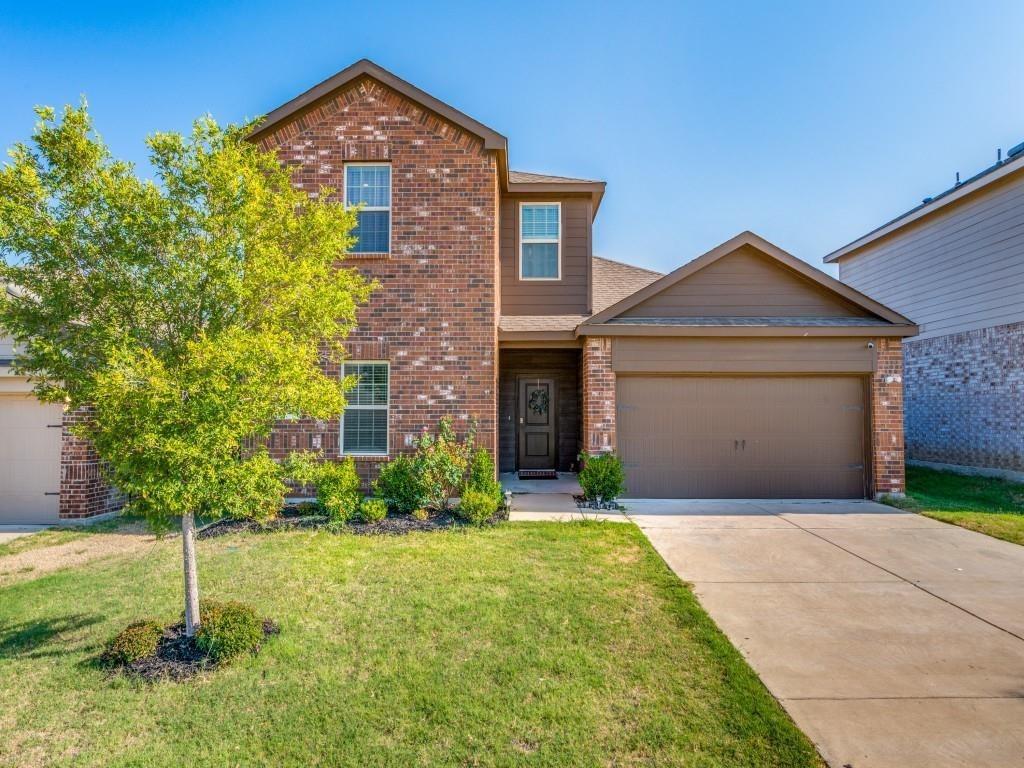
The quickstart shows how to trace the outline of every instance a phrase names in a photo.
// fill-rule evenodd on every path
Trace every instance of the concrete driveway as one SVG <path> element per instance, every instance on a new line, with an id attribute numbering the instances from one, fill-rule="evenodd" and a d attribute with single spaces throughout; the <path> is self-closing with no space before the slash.
<path id="1" fill-rule="evenodd" d="M 833 767 L 1024 766 L 1024 547 L 870 502 L 686 501 L 636 501 L 627 503 L 628 512 L 677 574 L 692 585 L 702 604 Z"/>

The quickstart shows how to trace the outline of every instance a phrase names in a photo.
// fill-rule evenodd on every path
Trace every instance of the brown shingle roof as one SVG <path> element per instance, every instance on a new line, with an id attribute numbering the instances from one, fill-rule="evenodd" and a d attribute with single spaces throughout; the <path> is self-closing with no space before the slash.
<path id="1" fill-rule="evenodd" d="M 593 313 L 600 312 L 662 277 L 661 273 L 601 257 L 593 256 Z"/>
<path id="2" fill-rule="evenodd" d="M 558 176 L 511 170 L 509 172 L 509 182 L 515 183 L 602 183 L 594 180 Z"/>
<path id="3" fill-rule="evenodd" d="M 880 318 L 858 317 L 808 317 L 802 316 L 780 317 L 776 316 L 754 317 L 734 317 L 711 316 L 707 317 L 688 317 L 676 318 L 654 317 L 650 318 L 636 317 L 613 318 L 605 322 L 609 324 L 643 325 L 656 326 L 711 326 L 784 327 L 802 326 L 811 327 L 850 327 L 887 326 L 888 322 Z"/>
<path id="4" fill-rule="evenodd" d="M 572 331 L 589 316 L 587 315 L 515 315 L 513 316 L 501 316 L 499 323 L 499 330 L 507 332 L 540 331 L 548 332 L 553 331 Z"/>

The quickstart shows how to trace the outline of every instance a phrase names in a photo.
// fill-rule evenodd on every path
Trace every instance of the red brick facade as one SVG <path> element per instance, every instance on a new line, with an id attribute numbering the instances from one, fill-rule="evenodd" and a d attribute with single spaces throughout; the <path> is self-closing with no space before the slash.
<path id="1" fill-rule="evenodd" d="M 615 375 L 612 369 L 612 338 L 587 336 L 584 342 L 582 357 L 583 442 L 585 452 L 596 454 L 614 450 L 616 443 L 616 400 Z"/>
<path id="2" fill-rule="evenodd" d="M 406 451 L 421 430 L 434 427 L 442 416 L 451 416 L 461 432 L 475 419 L 479 444 L 493 451 L 496 447 L 497 399 L 497 249 L 498 181 L 495 153 L 484 148 L 480 139 L 433 114 L 373 79 L 362 77 L 313 110 L 273 131 L 260 141 L 265 149 L 277 149 L 282 161 L 296 168 L 295 182 L 310 194 L 324 186 L 342 190 L 346 161 L 387 160 L 392 166 L 392 211 L 391 252 L 388 256 L 349 256 L 349 262 L 381 285 L 358 315 L 358 328 L 345 345 L 350 360 L 390 362 L 389 454 Z M 329 457 L 339 458 L 339 423 L 299 422 L 279 423 L 270 441 L 272 456 L 281 457 L 293 450 L 322 449 Z M 382 458 L 356 459 L 363 478 L 373 478 Z"/>
<path id="3" fill-rule="evenodd" d="M 903 355 L 901 339 L 878 338 L 874 340 L 876 347 L 876 367 L 871 377 L 870 398 L 870 409 L 873 492 L 875 497 L 888 494 L 902 496 L 905 492 L 905 464 L 903 386 Z"/>

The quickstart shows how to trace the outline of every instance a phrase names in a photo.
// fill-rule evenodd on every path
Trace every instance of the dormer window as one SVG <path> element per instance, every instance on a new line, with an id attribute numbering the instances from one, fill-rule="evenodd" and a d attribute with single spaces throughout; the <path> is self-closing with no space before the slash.
<path id="1" fill-rule="evenodd" d="M 560 245 L 561 225 L 561 203 L 520 203 L 520 237 L 519 276 L 521 280 L 559 280 L 561 261 Z"/>
<path id="2" fill-rule="evenodd" d="M 357 225 L 352 233 L 357 240 L 350 252 L 357 254 L 388 254 L 390 249 L 391 209 L 391 168 L 389 164 L 371 163 L 353 163 L 345 165 L 345 206 L 361 205 L 359 212 Z"/>

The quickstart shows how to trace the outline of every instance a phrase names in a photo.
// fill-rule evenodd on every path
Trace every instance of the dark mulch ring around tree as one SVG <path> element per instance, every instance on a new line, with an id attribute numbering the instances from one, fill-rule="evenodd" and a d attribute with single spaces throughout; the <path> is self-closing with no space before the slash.
<path id="1" fill-rule="evenodd" d="M 197 533 L 197 538 L 206 539 L 245 531 L 262 532 L 271 532 L 280 530 L 333 528 L 358 535 L 402 535 L 414 532 L 425 532 L 445 530 L 468 524 L 450 511 L 440 512 L 431 512 L 427 519 L 421 520 L 408 515 L 390 514 L 380 522 L 368 524 L 357 521 L 352 521 L 342 526 L 335 524 L 326 515 L 309 513 L 313 505 L 306 503 L 285 505 L 278 517 L 265 523 L 250 520 L 226 518 L 203 527 Z M 508 510 L 500 509 L 488 523 L 492 525 L 508 519 Z"/>
<path id="2" fill-rule="evenodd" d="M 186 637 L 184 622 L 166 627 L 154 653 L 126 664 L 107 666 L 108 671 L 112 674 L 122 673 L 151 682 L 162 680 L 181 681 L 195 676 L 205 671 L 212 670 L 222 665 L 199 648 L 194 638 Z M 264 619 L 262 628 L 264 639 L 279 634 L 281 628 L 270 619 Z"/>

